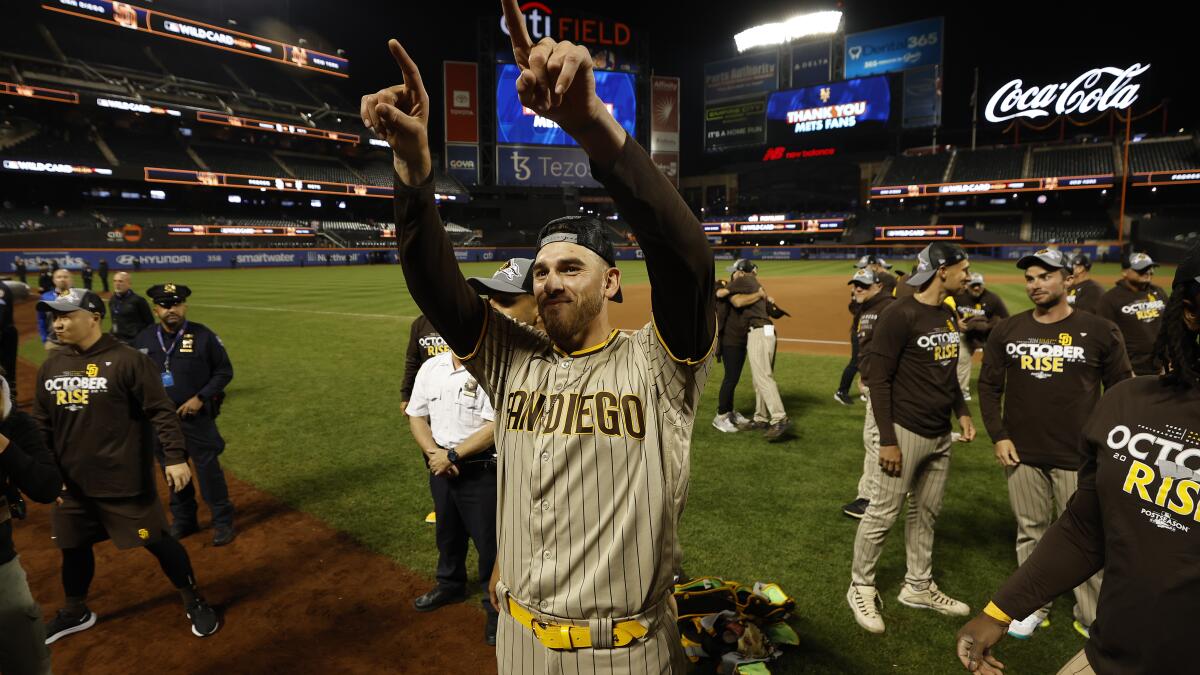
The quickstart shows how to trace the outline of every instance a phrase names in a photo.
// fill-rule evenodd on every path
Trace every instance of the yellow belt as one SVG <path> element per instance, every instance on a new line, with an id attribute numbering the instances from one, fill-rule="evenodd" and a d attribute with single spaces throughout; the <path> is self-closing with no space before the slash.
<path id="1" fill-rule="evenodd" d="M 535 620 L 534 614 L 510 597 L 508 601 L 509 613 L 520 624 L 533 632 L 544 647 L 555 650 L 569 650 L 592 647 L 591 632 L 589 627 L 554 623 Z M 623 647 L 644 636 L 648 629 L 640 622 L 633 620 L 627 620 L 613 625 L 613 647 Z"/>

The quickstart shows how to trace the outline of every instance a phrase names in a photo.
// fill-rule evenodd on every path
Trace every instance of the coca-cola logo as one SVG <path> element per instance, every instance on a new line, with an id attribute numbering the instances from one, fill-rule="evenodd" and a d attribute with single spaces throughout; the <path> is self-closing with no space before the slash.
<path id="1" fill-rule="evenodd" d="M 1036 118 L 1051 116 L 1051 109 L 1055 115 L 1083 114 L 1108 110 L 1129 108 L 1137 99 L 1140 86 L 1131 81 L 1149 70 L 1151 64 L 1136 63 L 1123 70 L 1115 67 L 1103 67 L 1090 70 L 1076 77 L 1073 81 L 1025 88 L 1022 80 L 1014 79 L 1003 86 L 992 95 L 985 110 L 985 118 L 991 122 L 1002 122 L 1019 117 Z"/>

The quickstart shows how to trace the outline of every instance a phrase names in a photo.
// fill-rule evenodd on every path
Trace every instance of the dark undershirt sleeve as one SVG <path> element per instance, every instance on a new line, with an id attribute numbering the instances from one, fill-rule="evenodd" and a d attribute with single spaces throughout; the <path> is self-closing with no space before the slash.
<path id="1" fill-rule="evenodd" d="M 421 364 L 418 341 L 420 321 L 419 317 L 410 324 L 410 336 L 405 359 L 405 367 L 400 394 L 403 401 L 411 399 L 417 373 Z"/>
<path id="2" fill-rule="evenodd" d="M 900 311 L 893 310 L 880 315 L 863 359 L 863 371 L 869 391 L 874 415 L 879 429 L 881 446 L 897 445 L 892 414 L 892 384 L 907 338 L 907 317 Z"/>
<path id="3" fill-rule="evenodd" d="M 485 303 L 467 283 L 460 270 L 448 237 L 435 205 L 432 173 L 423 184 L 412 188 L 395 177 L 394 214 L 400 260 L 409 292 L 421 310 L 455 353 L 461 355 L 472 354 L 480 342 L 485 313 Z"/>
<path id="4" fill-rule="evenodd" d="M 679 194 L 636 141 L 627 135 L 621 154 L 611 167 L 592 165 L 593 174 L 607 189 L 621 215 L 630 225 L 644 254 L 650 283 L 654 326 L 669 354 L 677 360 L 691 362 L 701 361 L 711 353 L 715 339 L 714 270 L 713 256 L 699 223 Z"/>
<path id="5" fill-rule="evenodd" d="M 1003 423 L 1002 400 L 1006 382 L 1006 372 L 1004 354 L 1004 327 L 998 327 L 989 337 L 984 350 L 983 363 L 978 382 L 978 388 L 980 400 L 980 409 L 984 424 L 993 443 L 1009 439 L 1009 434 Z"/>
<path id="6" fill-rule="evenodd" d="M 1124 340 L 1118 327 L 1109 323 L 1110 332 L 1108 349 L 1104 356 L 1102 378 L 1104 389 L 1106 391 L 1119 382 L 1126 379 L 1133 377 L 1132 367 L 1128 357 Z"/>

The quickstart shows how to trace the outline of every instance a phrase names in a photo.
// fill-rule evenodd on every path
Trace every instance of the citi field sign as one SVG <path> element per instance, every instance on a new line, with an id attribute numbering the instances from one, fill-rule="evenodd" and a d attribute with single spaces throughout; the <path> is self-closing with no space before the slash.
<path id="1" fill-rule="evenodd" d="M 1000 87 L 989 99 L 984 114 L 987 121 L 997 123 L 1019 118 L 1039 118 L 1057 115 L 1082 114 L 1129 108 L 1137 99 L 1141 84 L 1133 81 L 1148 71 L 1151 65 L 1136 63 L 1126 68 L 1102 67 L 1088 70 L 1069 82 L 1026 87 L 1022 79 L 1015 79 Z"/>
<path id="2" fill-rule="evenodd" d="M 558 41 L 568 40 L 577 44 L 624 47 L 629 45 L 631 40 L 631 29 L 627 24 L 596 18 L 573 16 L 570 12 L 562 11 L 557 14 L 547 5 L 541 2 L 534 1 L 521 4 L 520 9 L 524 16 L 529 34 L 535 44 L 543 38 L 549 37 Z M 499 23 L 501 30 L 505 35 L 510 35 L 505 20 L 501 17 Z"/>

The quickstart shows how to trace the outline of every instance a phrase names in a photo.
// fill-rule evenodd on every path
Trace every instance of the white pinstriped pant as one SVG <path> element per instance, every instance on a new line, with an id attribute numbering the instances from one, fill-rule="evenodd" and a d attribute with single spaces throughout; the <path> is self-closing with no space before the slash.
<path id="1" fill-rule="evenodd" d="M 852 566 L 852 584 L 860 586 L 875 586 L 875 570 L 888 532 L 898 517 L 907 494 L 911 493 L 911 502 L 906 516 L 905 533 L 907 570 L 905 582 L 919 587 L 932 580 L 932 554 L 935 522 L 941 508 L 951 455 L 951 437 L 949 433 L 935 438 L 926 438 L 895 424 L 894 428 L 902 456 L 901 476 L 895 477 L 878 471 L 878 488 L 872 497 L 856 533 Z"/>
<path id="2" fill-rule="evenodd" d="M 1086 656 L 1085 652 L 1081 649 L 1069 662 L 1060 669 L 1057 675 L 1095 675 L 1095 672 L 1091 666 Z"/>
<path id="3" fill-rule="evenodd" d="M 877 424 L 873 414 L 873 407 L 867 389 L 863 387 L 864 392 L 867 396 L 863 432 L 864 459 L 862 473 L 857 489 L 857 498 L 871 500 L 877 488 L 879 475 L 881 471 L 879 464 L 879 442 L 880 436 Z"/>
<path id="4" fill-rule="evenodd" d="M 1077 472 L 1063 469 L 1038 467 L 1024 464 L 1006 468 L 1009 497 L 1017 523 L 1016 550 L 1018 564 L 1023 564 L 1032 553 L 1050 525 L 1062 515 L 1068 501 L 1077 489 L 1078 481 Z M 1074 589 L 1076 604 L 1074 612 L 1075 618 L 1089 627 L 1095 618 L 1103 572 L 1098 572 L 1092 578 Z"/>

